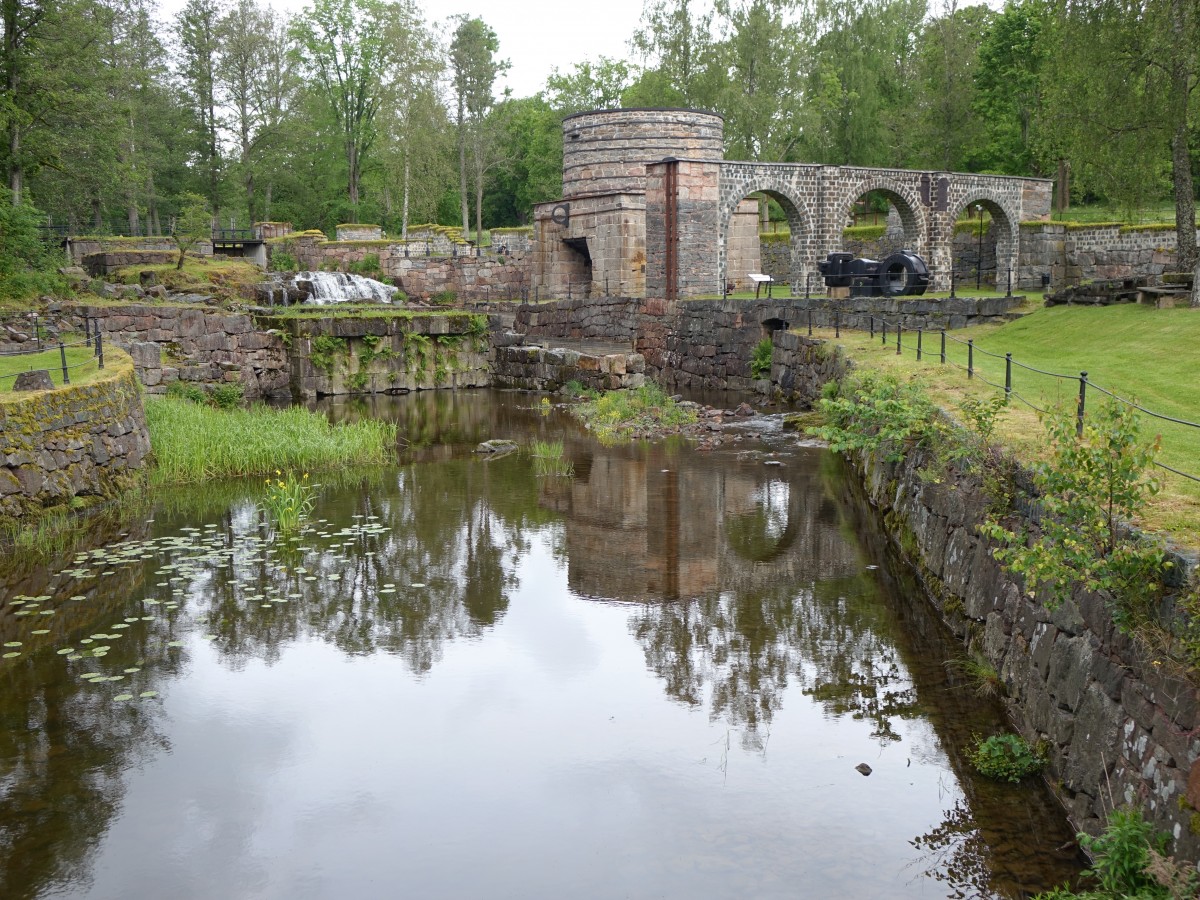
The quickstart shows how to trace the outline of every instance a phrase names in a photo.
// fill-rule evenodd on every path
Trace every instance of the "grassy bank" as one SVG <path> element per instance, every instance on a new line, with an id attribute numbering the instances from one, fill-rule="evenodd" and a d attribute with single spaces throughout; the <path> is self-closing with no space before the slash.
<path id="1" fill-rule="evenodd" d="M 159 484 L 193 483 L 221 477 L 273 474 L 276 470 L 313 472 L 350 466 L 380 464 L 392 459 L 397 435 L 396 425 L 372 420 L 333 425 L 322 415 L 297 407 L 279 410 L 257 405 L 249 409 L 221 410 L 174 398 L 150 399 L 146 403 L 146 413 L 156 464 L 152 478 Z"/>
<path id="2" fill-rule="evenodd" d="M 22 372 L 41 369 L 47 369 L 53 382 L 57 387 L 63 384 L 60 351 L 56 348 L 35 354 L 10 356 L 0 356 L 0 394 L 11 393 L 16 375 Z M 66 355 L 71 384 L 82 384 L 93 380 L 103 374 L 90 348 L 85 346 L 66 348 Z"/>
<path id="3" fill-rule="evenodd" d="M 952 410 L 966 397 L 984 397 L 1003 391 L 1006 353 L 1011 353 L 1015 362 L 1043 371 L 1035 372 L 1014 364 L 1012 375 L 1014 398 L 998 423 L 997 436 L 1024 460 L 1039 459 L 1045 449 L 1044 432 L 1036 409 L 1064 406 L 1073 410 L 1079 391 L 1079 373 L 1087 370 L 1089 381 L 1158 413 L 1200 423 L 1200 394 L 1190 389 L 1195 379 L 1195 349 L 1200 341 L 1200 312 L 1187 309 L 1160 310 L 1130 304 L 1105 307 L 1064 306 L 1040 309 L 1013 323 L 948 332 L 947 365 L 940 365 L 938 333 L 923 335 L 923 360 L 916 360 L 916 333 L 904 333 L 901 354 L 897 355 L 894 329 L 886 345 L 864 333 L 843 331 L 839 342 L 857 365 L 921 380 L 937 404 Z M 1163 487 L 1140 523 L 1148 530 L 1162 532 L 1186 547 L 1200 547 L 1200 484 L 1156 468 Z M 1200 477 L 1200 430 L 1142 416 L 1143 433 L 1162 436 L 1158 462 Z M 976 379 L 966 379 L 967 339 L 974 339 Z M 1087 405 L 1099 405 L 1105 398 L 1098 389 L 1089 388 Z M 814 335 L 833 340 L 832 330 L 814 330 Z M 1068 378 L 1054 378 L 1043 372 L 1060 373 Z"/>

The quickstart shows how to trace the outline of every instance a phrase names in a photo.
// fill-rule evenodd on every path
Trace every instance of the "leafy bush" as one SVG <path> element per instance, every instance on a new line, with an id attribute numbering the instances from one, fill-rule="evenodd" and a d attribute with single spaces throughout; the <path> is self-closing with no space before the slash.
<path id="1" fill-rule="evenodd" d="M 66 289 L 66 281 L 55 272 L 57 255 L 43 239 L 38 227 L 42 218 L 40 212 L 28 204 L 12 205 L 9 190 L 0 187 L 0 299 L 22 300 L 36 297 L 38 294 L 62 292 Z"/>
<path id="2" fill-rule="evenodd" d="M 435 293 L 430 296 L 430 302 L 436 305 L 452 305 L 456 302 L 457 298 L 456 292 L 452 290 L 444 290 Z"/>
<path id="3" fill-rule="evenodd" d="M 232 409 L 240 406 L 244 396 L 244 387 L 239 383 L 224 383 L 214 387 L 210 395 L 213 405 L 220 409 Z"/>
<path id="4" fill-rule="evenodd" d="M 379 255 L 376 253 L 364 254 L 363 260 L 352 262 L 347 267 L 349 272 L 367 277 L 376 278 L 381 277 L 382 273 Z"/>
<path id="5" fill-rule="evenodd" d="M 929 442 L 946 431 L 937 408 L 917 383 L 902 383 L 894 376 L 868 372 L 859 377 L 844 381 L 835 397 L 826 397 L 824 393 L 818 404 L 828 424 L 808 429 L 811 433 L 829 442 L 830 448 L 836 452 L 863 450 L 883 452 L 887 461 L 900 461 L 911 448 Z"/>
<path id="6" fill-rule="evenodd" d="M 274 250 L 271 255 L 272 271 L 293 272 L 298 271 L 299 265 L 295 256 L 289 252 L 278 250 Z"/>
<path id="7" fill-rule="evenodd" d="M 972 764 L 980 774 L 995 780 L 1016 783 L 1028 776 L 1037 773 L 1044 766 L 1045 761 L 1021 736 L 1014 734 L 998 734 L 979 741 L 969 757 Z"/>
<path id="8" fill-rule="evenodd" d="M 773 343 L 770 337 L 765 337 L 757 344 L 752 352 L 750 366 L 751 374 L 754 379 L 761 379 L 769 376 L 771 370 L 773 349 Z"/>
<path id="9" fill-rule="evenodd" d="M 1052 458 L 1035 469 L 1034 481 L 1042 512 L 1039 532 L 1026 527 L 1013 531 L 992 518 L 980 530 L 1003 545 L 994 555 L 1008 571 L 1021 575 L 1031 597 L 1042 587 L 1048 592 L 1047 605 L 1054 609 L 1069 597 L 1074 585 L 1089 591 L 1108 590 L 1117 598 L 1117 624 L 1128 625 L 1160 585 L 1164 556 L 1160 548 L 1124 534 L 1124 524 L 1132 521 L 1160 486 L 1147 472 L 1159 443 L 1141 441 L 1136 413 L 1126 405 L 1111 401 L 1090 414 L 1081 437 L 1077 437 L 1075 418 L 1062 415 L 1051 416 L 1046 423 Z"/>

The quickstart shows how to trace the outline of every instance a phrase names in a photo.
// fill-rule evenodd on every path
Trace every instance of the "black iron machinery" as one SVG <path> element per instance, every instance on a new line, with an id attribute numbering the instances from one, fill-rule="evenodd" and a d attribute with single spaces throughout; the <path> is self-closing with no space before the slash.
<path id="1" fill-rule="evenodd" d="M 851 295 L 864 296 L 918 296 L 924 294 L 929 284 L 929 271 L 923 259 L 910 250 L 898 250 L 881 261 L 864 258 L 857 258 L 846 252 L 831 252 L 824 261 L 818 262 L 818 268 L 828 288 L 851 288 Z"/>

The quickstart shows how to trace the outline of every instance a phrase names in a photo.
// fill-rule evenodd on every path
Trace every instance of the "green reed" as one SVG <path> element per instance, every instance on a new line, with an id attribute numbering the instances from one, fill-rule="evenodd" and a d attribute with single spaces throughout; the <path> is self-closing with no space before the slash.
<path id="1" fill-rule="evenodd" d="M 397 437 L 397 425 L 370 419 L 333 425 L 322 415 L 296 406 L 282 410 L 257 405 L 247 409 L 216 409 L 185 401 L 165 398 L 147 400 L 146 413 L 156 464 L 152 479 L 159 484 L 195 483 L 223 477 L 273 474 L 277 471 L 297 470 L 311 472 L 348 466 L 381 464 L 393 459 Z"/>

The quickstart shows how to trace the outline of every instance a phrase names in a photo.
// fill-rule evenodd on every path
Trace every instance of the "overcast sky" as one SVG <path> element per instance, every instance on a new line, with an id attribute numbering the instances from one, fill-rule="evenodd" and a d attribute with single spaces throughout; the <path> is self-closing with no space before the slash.
<path id="1" fill-rule="evenodd" d="M 627 57 L 627 40 L 638 27 L 644 0 L 603 0 L 583 3 L 573 0 L 416 0 L 424 8 L 426 19 L 435 24 L 459 13 L 480 17 L 498 34 L 501 57 L 512 62 L 506 83 L 517 97 L 532 95 L 543 88 L 546 78 L 554 67 L 567 72 L 575 63 L 600 56 Z M 294 16 L 307 5 L 307 0 L 268 0 L 268 5 Z M 171 20 L 187 0 L 159 0 L 160 18 Z"/>

